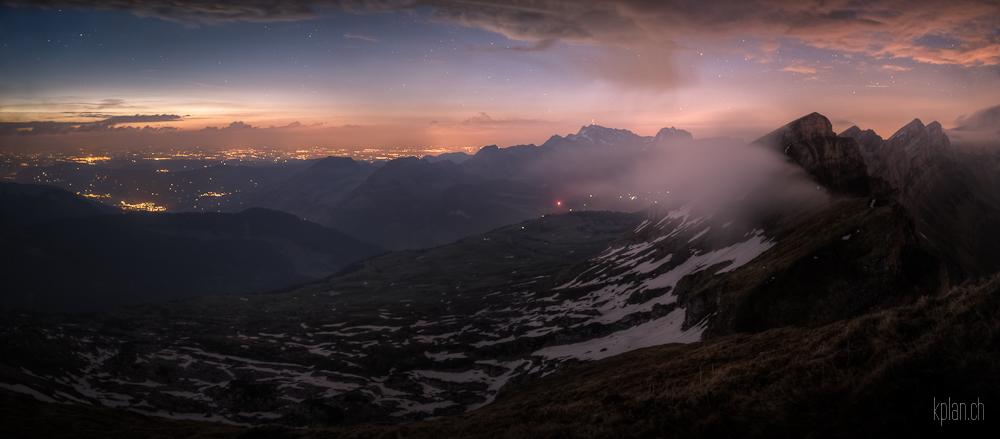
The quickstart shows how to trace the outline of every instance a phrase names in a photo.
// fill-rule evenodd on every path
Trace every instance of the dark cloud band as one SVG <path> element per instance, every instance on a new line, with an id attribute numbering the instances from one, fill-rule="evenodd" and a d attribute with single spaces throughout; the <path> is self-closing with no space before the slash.
<path id="1" fill-rule="evenodd" d="M 555 41 L 595 45 L 640 45 L 671 48 L 678 39 L 693 37 L 723 43 L 739 36 L 765 40 L 789 38 L 814 47 L 864 53 L 878 57 L 909 57 L 923 63 L 968 65 L 1000 65 L 1000 3 L 995 0 L 877 0 L 862 2 L 854 0 L 718 0 L 307 0 L 289 1 L 231 0 L 2 0 L 14 6 L 66 7 L 130 10 L 142 16 L 157 16 L 165 19 L 209 22 L 230 21 L 283 21 L 313 18 L 322 7 L 362 12 L 384 12 L 429 8 L 433 19 L 497 32 L 513 39 L 540 42 L 535 46 L 526 46 L 524 50 L 549 47 Z"/>
<path id="2" fill-rule="evenodd" d="M 123 124 L 138 123 L 151 123 L 177 121 L 181 120 L 181 116 L 161 114 L 155 115 L 113 116 L 99 121 L 86 123 L 68 122 L 35 121 L 31 122 L 10 122 L 0 123 L 0 135 L 16 135 L 67 134 L 77 132 L 136 131 L 155 132 L 176 130 L 174 127 L 148 127 L 140 128 L 129 126 L 118 126 Z"/>

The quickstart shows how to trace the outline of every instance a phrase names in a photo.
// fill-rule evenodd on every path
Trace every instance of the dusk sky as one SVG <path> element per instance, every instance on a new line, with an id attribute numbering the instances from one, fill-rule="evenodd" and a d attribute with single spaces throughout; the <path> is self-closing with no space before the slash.
<path id="1" fill-rule="evenodd" d="M 749 141 L 813 110 L 830 117 L 837 132 L 856 124 L 887 137 L 914 118 L 954 127 L 958 118 L 1000 104 L 1000 3 L 995 0 L 776 1 L 530 0 L 326 0 L 297 2 L 162 0 L 0 0 L 0 142 L 8 147 L 170 145 L 175 147 L 253 145 L 294 148 L 317 146 L 353 148 L 438 147 L 450 150 L 493 144 L 541 143 L 554 134 L 564 135 L 592 122 L 649 136 L 666 125 L 686 129 L 697 137 L 734 136 Z"/>

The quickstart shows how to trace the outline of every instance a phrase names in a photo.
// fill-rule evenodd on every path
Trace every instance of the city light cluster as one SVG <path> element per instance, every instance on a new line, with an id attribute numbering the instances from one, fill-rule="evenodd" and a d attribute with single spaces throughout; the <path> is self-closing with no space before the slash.
<path id="1" fill-rule="evenodd" d="M 124 209 L 131 211 L 138 211 L 161 212 L 166 211 L 166 207 L 158 206 L 151 202 L 144 202 L 133 204 L 128 203 L 122 200 L 119 206 Z"/>

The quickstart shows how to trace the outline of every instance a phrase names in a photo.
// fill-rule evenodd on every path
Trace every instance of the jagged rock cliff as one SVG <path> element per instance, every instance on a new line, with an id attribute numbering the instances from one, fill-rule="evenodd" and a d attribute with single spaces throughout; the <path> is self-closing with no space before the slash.
<path id="1" fill-rule="evenodd" d="M 979 172 L 980 176 L 957 158 L 949 139 L 937 121 L 926 125 L 916 118 L 883 142 L 877 142 L 869 135 L 854 126 L 840 135 L 863 143 L 868 171 L 874 177 L 883 179 L 899 191 L 899 200 L 914 214 L 917 230 L 929 248 L 949 263 L 952 274 L 956 280 L 971 276 L 975 277 L 1000 269 L 1000 199 L 984 177 L 990 172 Z"/>
<path id="2" fill-rule="evenodd" d="M 835 193 L 862 196 L 868 196 L 877 186 L 868 175 L 859 145 L 854 139 L 839 137 L 835 134 L 829 120 L 818 113 L 811 113 L 784 126 L 751 143 L 773 149 L 787 156 L 789 160 L 803 167 L 819 183 Z"/>
<path id="3" fill-rule="evenodd" d="M 852 126 L 852 127 L 839 134 L 838 137 L 849 137 L 855 139 L 861 148 L 861 152 L 867 163 L 868 159 L 881 144 L 885 140 L 871 129 L 863 130 L 856 126 Z"/>

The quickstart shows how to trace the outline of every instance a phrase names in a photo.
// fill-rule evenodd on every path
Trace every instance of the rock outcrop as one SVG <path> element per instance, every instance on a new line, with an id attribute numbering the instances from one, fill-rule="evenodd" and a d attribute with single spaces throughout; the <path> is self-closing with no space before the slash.
<path id="1" fill-rule="evenodd" d="M 840 134 L 865 145 L 862 149 L 868 171 L 872 177 L 884 180 L 899 191 L 899 200 L 914 214 L 917 230 L 929 246 L 937 255 L 950 262 L 952 275 L 956 280 L 971 276 L 975 277 L 1000 269 L 1000 199 L 985 176 L 990 172 L 977 171 L 958 159 L 950 141 L 938 121 L 925 125 L 916 118 L 887 139 L 876 143 L 872 133 L 854 127 Z"/>
<path id="2" fill-rule="evenodd" d="M 852 127 L 839 134 L 838 137 L 847 137 L 852 138 L 857 141 L 861 149 L 861 152 L 867 163 L 869 159 L 874 153 L 877 148 L 881 145 L 884 139 L 871 129 L 863 130 L 856 126 L 852 126 Z"/>
<path id="3" fill-rule="evenodd" d="M 858 196 L 868 196 L 876 186 L 867 173 L 865 163 L 858 143 L 852 138 L 838 137 L 833 130 L 831 122 L 819 113 L 812 113 L 786 125 L 751 143 L 773 149 L 787 156 L 789 160 L 803 167 L 815 180 L 835 193 Z"/>

